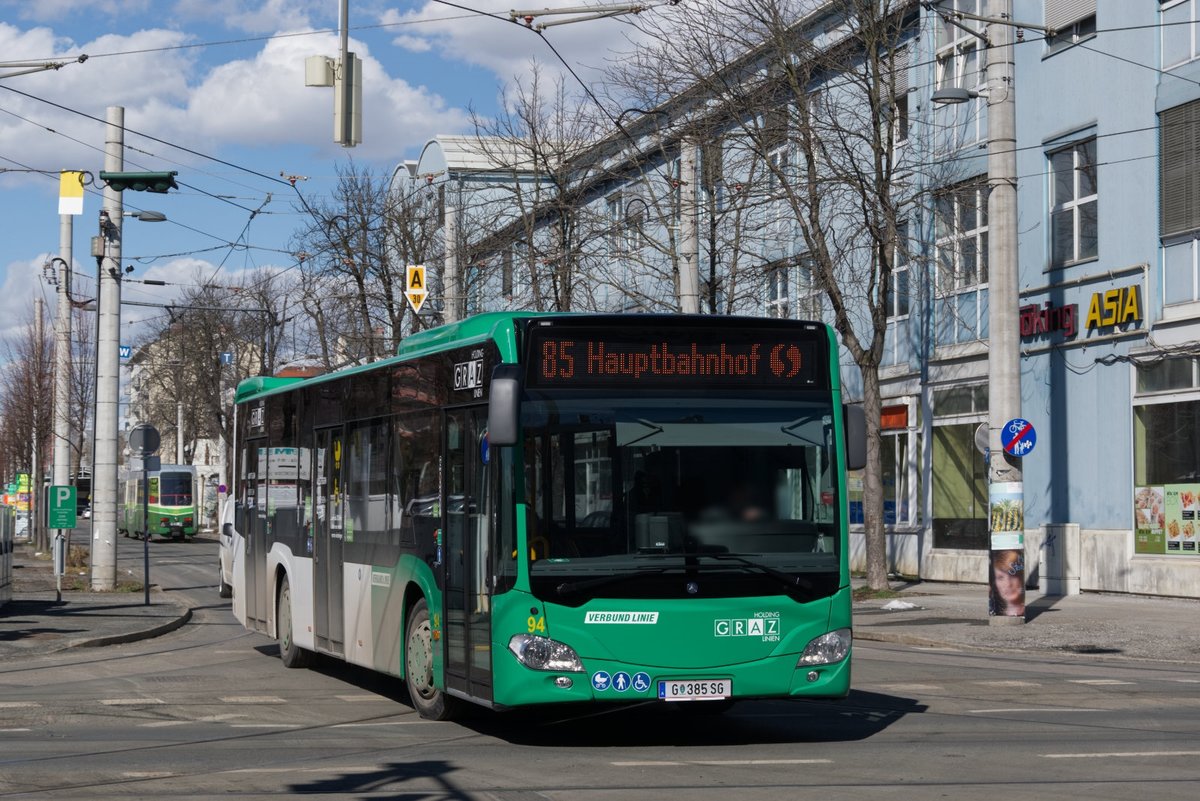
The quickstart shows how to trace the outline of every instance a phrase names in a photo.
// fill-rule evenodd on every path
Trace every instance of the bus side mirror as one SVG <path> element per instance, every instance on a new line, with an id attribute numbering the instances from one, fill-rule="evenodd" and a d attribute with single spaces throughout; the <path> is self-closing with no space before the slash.
<path id="1" fill-rule="evenodd" d="M 843 405 L 843 415 L 845 431 L 846 463 L 846 469 L 851 471 L 864 469 L 866 465 L 866 420 L 863 405 Z"/>
<path id="2" fill-rule="evenodd" d="M 490 396 L 488 414 L 488 438 L 490 446 L 508 446 L 517 444 L 520 413 L 521 377 L 521 369 L 519 365 L 511 364 L 499 364 L 494 368 L 490 384 Z"/>

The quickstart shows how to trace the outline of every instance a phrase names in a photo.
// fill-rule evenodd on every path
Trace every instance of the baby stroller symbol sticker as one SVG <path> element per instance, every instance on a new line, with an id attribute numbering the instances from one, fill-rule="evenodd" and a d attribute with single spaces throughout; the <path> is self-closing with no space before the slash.
<path id="1" fill-rule="evenodd" d="M 595 690 L 599 691 L 603 691 L 609 688 L 610 682 L 610 674 L 605 671 L 599 671 L 593 674 L 591 682 Z"/>

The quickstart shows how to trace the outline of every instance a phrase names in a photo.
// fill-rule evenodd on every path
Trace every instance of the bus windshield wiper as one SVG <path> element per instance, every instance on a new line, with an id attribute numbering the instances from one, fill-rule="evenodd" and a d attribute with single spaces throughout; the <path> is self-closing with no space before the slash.
<path id="1" fill-rule="evenodd" d="M 561 595 L 567 595 L 593 589 L 610 584 L 641 576 L 665 573 L 670 567 L 659 567 L 650 569 L 641 568 L 631 571 L 572 582 L 565 582 L 558 585 L 556 591 Z"/>
<path id="2" fill-rule="evenodd" d="M 701 557 L 721 561 L 730 561 L 758 571 L 778 581 L 786 587 L 800 589 L 812 589 L 812 583 L 808 580 L 797 575 L 793 575 L 769 566 L 735 554 L 719 553 L 702 553 L 696 555 Z"/>

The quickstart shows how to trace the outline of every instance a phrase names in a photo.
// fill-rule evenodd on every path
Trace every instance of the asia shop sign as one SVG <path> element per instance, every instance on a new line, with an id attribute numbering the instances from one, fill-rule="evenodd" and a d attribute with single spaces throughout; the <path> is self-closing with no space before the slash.
<path id="1" fill-rule="evenodd" d="M 1093 293 L 1083 325 L 1089 332 L 1132 324 L 1136 327 L 1140 325 L 1143 319 L 1140 284 Z M 1043 307 L 1033 304 L 1020 307 L 1020 337 L 1027 338 L 1061 331 L 1066 339 L 1074 338 L 1078 332 L 1078 304 L 1056 305 L 1047 301 Z"/>
<path id="2" fill-rule="evenodd" d="M 1135 526 L 1135 554 L 1197 555 L 1200 541 L 1200 483 L 1155 485 L 1136 488 L 1134 502 Z"/>

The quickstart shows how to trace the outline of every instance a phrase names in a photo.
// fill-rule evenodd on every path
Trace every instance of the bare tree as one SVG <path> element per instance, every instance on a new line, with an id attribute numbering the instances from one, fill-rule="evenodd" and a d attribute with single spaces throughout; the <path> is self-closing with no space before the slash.
<path id="1" fill-rule="evenodd" d="M 38 455 L 37 463 L 44 467 L 51 451 L 53 428 L 53 345 L 51 332 L 44 315 L 40 320 L 33 317 L 38 311 L 31 311 L 27 322 L 18 332 L 4 340 L 3 347 L 6 365 L 0 372 L 0 449 L 4 454 L 0 458 L 12 476 L 17 472 L 29 472 L 31 485 L 40 488 L 40 476 L 33 475 L 34 453 Z M 30 531 L 37 530 L 33 523 L 36 510 L 31 510 Z M 39 546 L 48 548 L 48 542 L 42 541 Z M 34 308 L 40 312 L 43 305 L 39 304 Z M 39 533 L 44 536 L 46 531 L 42 528 Z"/>
<path id="2" fill-rule="evenodd" d="M 892 278 L 897 256 L 908 248 L 898 233 L 925 201 L 917 180 L 925 150 L 897 146 L 908 125 L 904 51 L 917 19 L 918 4 L 909 0 L 838 0 L 824 4 L 819 22 L 811 16 L 814 6 L 779 0 L 730 0 L 716 16 L 706 7 L 677 6 L 671 14 L 638 17 L 637 24 L 651 42 L 614 63 L 611 73 L 617 85 L 645 102 L 659 103 L 671 98 L 680 109 L 680 133 L 724 141 L 723 170 L 745 186 L 741 208 L 763 232 L 758 244 L 799 242 L 815 287 L 825 294 L 834 327 L 861 374 L 868 431 L 868 461 L 864 481 L 868 584 L 876 590 L 888 587 L 879 437 L 881 404 L 879 377 L 892 297 Z"/>
<path id="3" fill-rule="evenodd" d="M 311 204 L 304 209 L 312 221 L 294 237 L 296 248 L 303 256 L 300 265 L 300 303 L 310 320 L 318 351 L 327 368 L 345 361 L 364 363 L 394 354 L 405 329 L 409 311 L 404 295 L 406 265 L 423 263 L 437 253 L 435 222 L 431 220 L 416 192 L 395 190 L 382 174 L 350 164 L 338 169 L 339 185 L 332 202 Z"/>

